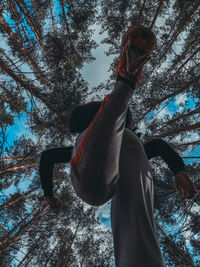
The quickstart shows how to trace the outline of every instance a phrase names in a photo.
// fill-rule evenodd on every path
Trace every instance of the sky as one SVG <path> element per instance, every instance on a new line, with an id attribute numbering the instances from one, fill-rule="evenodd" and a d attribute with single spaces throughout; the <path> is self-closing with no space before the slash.
<path id="1" fill-rule="evenodd" d="M 95 29 L 94 39 L 100 46 L 95 50 L 93 50 L 93 56 L 97 59 L 93 62 L 89 63 L 85 63 L 83 67 L 81 72 L 85 80 L 88 81 L 90 90 L 93 87 L 105 82 L 109 77 L 110 74 L 108 70 L 113 58 L 112 56 L 107 57 L 104 52 L 108 49 L 108 45 L 104 44 L 100 44 L 101 40 L 106 36 L 106 33 L 99 35 L 100 26 L 95 25 L 91 28 Z M 20 137 L 23 133 L 27 138 L 32 137 L 31 133 L 26 123 L 26 117 L 23 112 L 21 117 L 16 119 L 14 126 L 9 126 L 7 131 L 8 137 L 8 145 L 12 144 L 15 139 Z M 187 106 L 191 108 L 194 106 L 194 99 L 188 99 L 187 94 L 180 94 L 164 109 L 157 115 L 158 120 L 167 114 L 172 118 L 175 112 L 180 111 L 184 108 L 180 104 L 185 104 L 187 100 L 188 102 Z M 110 206 L 111 200 L 109 202 L 99 207 L 98 211 L 98 215 L 104 229 L 110 229 L 111 225 L 110 216 Z M 196 134 L 192 134 L 188 133 L 187 137 L 185 138 L 184 142 L 191 141 L 199 140 L 199 136 Z M 25 177 L 20 183 L 20 187 L 25 191 L 27 190 L 29 184 Z M 12 187 L 2 192 L 4 196 L 16 192 L 16 187 L 12 186 Z M 144 132 L 145 126 L 143 121 L 138 126 L 140 132 Z M 194 154 L 194 152 L 190 152 L 189 150 L 182 155 L 184 156 L 189 156 L 191 153 Z M 189 159 L 184 159 L 185 164 L 191 163 L 193 160 Z M 153 115 L 159 111 L 156 110 L 150 114 L 148 119 L 150 122 L 150 115 Z M 179 52 L 180 46 L 175 46 L 176 52 Z M 69 174 L 69 169 L 67 166 L 66 170 Z M 161 109 L 165 103 L 163 103 L 160 108 Z M 176 140 L 180 141 L 178 136 Z M 4 46 L 1 43 L 0 47 Z M 101 93 L 106 94 L 106 91 Z M 88 97 L 87 101 L 91 100 Z M 91 207 L 86 204 L 86 207 Z"/>

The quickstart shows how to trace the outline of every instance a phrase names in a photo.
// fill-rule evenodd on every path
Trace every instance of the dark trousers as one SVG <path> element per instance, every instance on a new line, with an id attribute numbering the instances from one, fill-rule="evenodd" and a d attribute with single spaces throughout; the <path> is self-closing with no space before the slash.
<path id="1" fill-rule="evenodd" d="M 105 98 L 98 113 L 88 128 L 84 132 L 80 134 L 76 141 L 71 162 L 71 177 L 73 186 L 75 191 L 80 198 L 89 205 L 98 206 L 102 205 L 111 199 L 111 219 L 114 247 L 114 254 L 116 267 L 161 267 L 165 266 L 155 232 L 153 218 L 153 182 L 151 169 L 141 141 L 133 132 L 124 127 L 127 108 L 130 100 L 133 94 L 133 90 L 127 85 L 121 81 L 117 81 L 113 92 Z"/>

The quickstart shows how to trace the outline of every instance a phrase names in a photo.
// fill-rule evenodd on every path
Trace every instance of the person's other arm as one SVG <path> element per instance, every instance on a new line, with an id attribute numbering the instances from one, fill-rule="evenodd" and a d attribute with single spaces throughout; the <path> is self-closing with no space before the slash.
<path id="1" fill-rule="evenodd" d="M 174 184 L 176 188 L 178 191 L 183 193 L 184 198 L 193 198 L 196 191 L 195 187 L 186 171 L 184 162 L 183 161 L 179 154 L 174 151 L 167 142 L 161 139 L 155 139 L 151 141 L 144 144 L 144 149 L 148 159 L 150 159 L 157 156 L 161 156 L 162 159 L 166 162 L 170 169 L 174 174 L 175 178 Z"/>
<path id="2" fill-rule="evenodd" d="M 40 180 L 44 193 L 45 198 L 52 208 L 56 208 L 60 204 L 58 200 L 57 199 L 53 197 L 53 172 L 54 164 L 57 163 L 65 163 L 70 162 L 70 161 L 72 154 L 73 146 L 68 146 L 70 147 L 62 148 L 56 148 L 44 151 L 41 156 L 39 168 Z M 58 205 L 55 204 L 57 203 Z"/>
<path id="3" fill-rule="evenodd" d="M 175 175 L 180 171 L 185 171 L 185 165 L 182 159 L 179 155 L 179 154 L 174 151 L 167 142 L 161 139 L 155 139 L 153 140 L 148 142 L 144 144 L 144 149 L 148 159 L 150 160 L 152 158 L 157 156 L 161 156 L 162 159 L 166 162 L 170 169 L 174 174 Z"/>

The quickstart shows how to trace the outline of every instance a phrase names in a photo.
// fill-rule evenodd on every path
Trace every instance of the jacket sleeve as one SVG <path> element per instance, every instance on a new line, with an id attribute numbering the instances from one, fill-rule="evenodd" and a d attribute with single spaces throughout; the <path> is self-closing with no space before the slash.
<path id="1" fill-rule="evenodd" d="M 157 139 L 153 140 L 144 144 L 144 149 L 148 159 L 150 159 L 157 156 L 161 156 L 163 160 L 167 163 L 170 169 L 174 174 L 175 176 L 180 170 L 185 171 L 185 165 L 181 157 L 169 146 L 167 142 L 161 139 Z"/>
<path id="2" fill-rule="evenodd" d="M 73 145 L 68 147 L 65 147 L 52 149 L 44 151 L 41 156 L 39 167 L 40 181 L 44 192 L 44 196 L 53 196 L 53 180 L 52 182 L 53 176 L 53 172 L 54 164 L 57 163 L 66 163 L 70 161 L 72 154 Z"/>

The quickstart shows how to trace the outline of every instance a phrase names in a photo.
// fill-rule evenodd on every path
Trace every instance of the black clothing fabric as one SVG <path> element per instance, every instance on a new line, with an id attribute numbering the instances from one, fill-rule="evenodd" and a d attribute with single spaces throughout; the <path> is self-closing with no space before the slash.
<path id="1" fill-rule="evenodd" d="M 132 84 L 134 83 L 129 80 L 123 77 L 118 74 L 117 79 L 117 81 L 121 81 L 128 85 L 128 86 L 134 90 L 135 88 L 135 84 Z"/>
<path id="2" fill-rule="evenodd" d="M 53 180 L 52 182 L 54 164 L 57 163 L 65 163 L 70 162 L 72 155 L 73 146 L 68 146 L 70 147 L 66 147 L 56 148 L 44 151 L 41 156 L 39 168 L 40 179 L 41 183 L 44 193 L 45 196 L 53 196 Z"/>
<path id="3" fill-rule="evenodd" d="M 70 132 L 74 134 L 76 133 L 80 133 L 87 129 L 93 119 L 98 111 L 101 105 L 102 101 L 95 101 L 85 104 L 76 106 L 72 111 L 70 116 L 69 123 L 69 128 Z M 133 125 L 132 115 L 129 107 L 128 106 L 127 113 L 125 123 L 125 127 L 131 129 L 132 129 Z"/>
<path id="4" fill-rule="evenodd" d="M 174 174 L 175 176 L 180 170 L 185 171 L 185 165 L 182 159 L 178 154 L 178 153 L 173 150 L 167 142 L 161 139 L 155 139 L 151 141 L 144 144 L 145 153 L 146 153 L 148 159 L 150 159 L 154 157 L 159 156 L 166 162 L 169 168 Z"/>
<path id="5" fill-rule="evenodd" d="M 45 151 L 42 153 L 39 168 L 40 178 L 42 187 L 44 192 L 44 196 L 53 196 L 53 181 L 52 183 L 53 175 L 53 169 L 55 163 L 69 163 L 72 156 L 73 145 L 68 147 L 56 148 Z M 185 165 L 182 159 L 164 140 L 160 139 L 155 139 L 144 144 L 143 144 L 145 152 L 149 161 L 152 158 L 159 156 L 166 162 L 172 172 L 176 175 L 180 171 L 185 169 Z"/>

